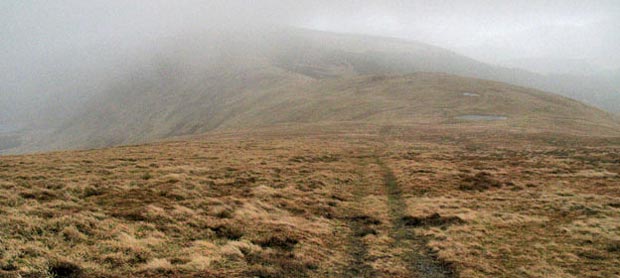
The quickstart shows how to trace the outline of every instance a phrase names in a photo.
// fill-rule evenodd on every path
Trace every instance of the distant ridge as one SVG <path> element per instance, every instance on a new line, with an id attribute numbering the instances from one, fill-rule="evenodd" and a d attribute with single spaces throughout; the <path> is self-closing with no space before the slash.
<path id="1" fill-rule="evenodd" d="M 398 39 L 330 33 L 300 29 L 275 29 L 265 33 L 239 33 L 200 36 L 178 41 L 166 53 L 150 64 L 137 66 L 133 74 L 109 86 L 106 92 L 94 98 L 73 118 L 68 120 L 53 132 L 31 137 L 13 151 L 24 151 L 98 147 L 145 142 L 182 135 L 198 134 L 215 130 L 261 127 L 285 123 L 361 122 L 387 124 L 426 123 L 440 125 L 484 125 L 490 128 L 506 128 L 586 134 L 617 135 L 619 130 L 618 121 L 611 114 L 565 97 L 503 83 L 471 78 L 475 77 L 498 80 L 511 79 L 516 83 L 536 82 L 538 76 L 490 66 L 437 47 Z M 468 116 L 500 116 L 501 120 L 464 120 Z M 477 97 L 467 96 L 472 91 Z"/>

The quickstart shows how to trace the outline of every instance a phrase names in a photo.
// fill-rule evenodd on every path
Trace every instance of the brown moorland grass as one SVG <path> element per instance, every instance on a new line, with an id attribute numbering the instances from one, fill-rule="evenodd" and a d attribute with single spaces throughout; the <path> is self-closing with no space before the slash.
<path id="1" fill-rule="evenodd" d="M 461 277 L 614 277 L 620 275 L 620 257 L 615 248 L 620 237 L 620 211 L 615 205 L 620 199 L 620 147 L 617 140 L 601 143 L 601 139 L 589 138 L 561 140 L 562 136 L 538 135 L 526 140 L 506 137 L 478 136 L 475 140 L 453 137 L 441 144 L 406 140 L 391 141 L 388 162 L 408 194 L 408 210 L 418 232 L 432 237 L 430 246 L 438 251 L 440 257 L 456 266 Z"/>
<path id="2" fill-rule="evenodd" d="M 368 277 L 411 277 L 415 275 L 433 277 L 612 277 L 620 275 L 620 139 L 532 133 L 514 133 L 477 129 L 402 127 L 335 128 L 326 126 L 302 131 L 268 130 L 249 133 L 224 133 L 192 139 L 106 149 L 0 157 L 0 277 Z M 419 272 L 427 267 L 437 272 Z M 385 175 L 394 177 L 392 185 Z"/>

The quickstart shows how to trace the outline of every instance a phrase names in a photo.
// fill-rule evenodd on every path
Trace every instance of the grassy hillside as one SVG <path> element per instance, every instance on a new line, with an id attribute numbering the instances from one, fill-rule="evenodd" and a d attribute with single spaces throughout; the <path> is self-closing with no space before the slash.
<path id="1" fill-rule="evenodd" d="M 197 134 L 215 130 L 255 128 L 287 123 L 355 122 L 393 124 L 480 125 L 492 128 L 518 130 L 552 130 L 558 132 L 585 134 L 614 135 L 620 131 L 618 122 L 605 112 L 560 96 L 500 83 L 441 74 L 423 73 L 401 76 L 374 75 L 321 79 L 315 79 L 274 67 L 264 69 L 230 73 L 220 72 L 213 78 L 190 80 L 144 81 L 142 86 L 136 86 L 135 79 L 128 85 L 94 102 L 84 114 L 66 123 L 60 130 L 46 138 L 44 148 L 84 148 L 136 143 L 182 135 Z M 500 116 L 506 119 L 494 121 L 473 121 L 460 118 L 467 115 Z"/>
<path id="2" fill-rule="evenodd" d="M 54 131 L 40 130 L 17 136 L 11 128 L 0 132 L 0 151 L 18 152 L 59 149 L 101 148 L 95 150 L 63 151 L 24 155 L 0 156 L 0 278 L 170 277 L 177 278 L 220 277 L 310 278 L 329 277 L 416 277 L 451 278 L 512 277 L 617 277 L 620 273 L 620 121 L 607 112 L 559 95 L 474 77 L 521 80 L 536 84 L 537 76 L 491 67 L 432 46 L 402 40 L 276 28 L 271 32 L 197 36 L 162 46 L 162 54 L 108 83 Z"/>
<path id="3" fill-rule="evenodd" d="M 83 105 L 70 108 L 73 116 L 49 131 L 38 128 L 15 141 L 1 142 L 5 152 L 22 152 L 74 148 L 87 148 L 136 143 L 223 129 L 240 129 L 286 123 L 337 122 L 459 124 L 472 124 L 458 119 L 464 115 L 486 115 L 508 117 L 501 121 L 478 121 L 474 123 L 500 128 L 525 129 L 551 129 L 568 133 L 613 134 L 618 130 L 618 122 L 600 110 L 557 96 L 511 85 L 466 78 L 475 77 L 506 81 L 536 87 L 544 78 L 524 72 L 493 67 L 430 45 L 389 38 L 337 34 L 299 29 L 275 28 L 269 31 L 253 32 L 236 32 L 188 36 L 160 46 L 160 53 L 151 59 L 143 58 L 122 77 L 103 82 L 98 93 Z M 571 87 L 572 80 L 563 80 L 558 86 Z M 445 72 L 462 76 L 425 73 L 421 72 Z"/>
<path id="4" fill-rule="evenodd" d="M 378 74 L 404 74 L 416 72 L 442 72 L 470 77 L 493 80 L 556 93 L 582 101 L 614 113 L 620 112 L 620 95 L 617 88 L 619 76 L 617 72 L 598 76 L 592 73 L 581 75 L 543 75 L 516 68 L 503 67 L 483 63 L 438 47 L 417 42 L 397 39 L 356 35 L 347 35 L 305 30 L 292 30 L 287 33 L 280 34 L 276 53 L 293 53 L 286 55 L 285 63 L 289 68 L 319 77 L 332 76 L 339 73 Z M 322 72 L 322 66 L 330 65 L 332 70 L 337 67 L 340 71 Z M 284 52 L 283 45 L 294 51 Z M 342 65 L 347 65 L 344 70 Z"/>
<path id="5" fill-rule="evenodd" d="M 619 138 L 580 137 L 553 133 L 496 131 L 477 126 L 418 126 L 337 124 L 255 129 L 250 133 L 217 132 L 201 138 L 89 151 L 72 151 L 20 156 L 2 156 L 0 167 L 0 277 L 329 277 L 614 277 L 620 274 L 620 220 Z"/>

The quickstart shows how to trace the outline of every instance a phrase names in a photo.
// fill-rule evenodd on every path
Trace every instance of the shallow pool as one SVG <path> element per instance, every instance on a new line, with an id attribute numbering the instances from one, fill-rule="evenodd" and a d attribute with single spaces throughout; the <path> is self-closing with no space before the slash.
<path id="1" fill-rule="evenodd" d="M 457 119 L 473 121 L 494 121 L 507 120 L 508 118 L 509 117 L 498 115 L 478 115 L 474 114 L 472 115 L 462 115 L 457 117 Z"/>
<path id="2" fill-rule="evenodd" d="M 480 95 L 476 93 L 466 92 L 465 93 L 464 91 L 463 96 L 472 97 L 479 97 Z"/>

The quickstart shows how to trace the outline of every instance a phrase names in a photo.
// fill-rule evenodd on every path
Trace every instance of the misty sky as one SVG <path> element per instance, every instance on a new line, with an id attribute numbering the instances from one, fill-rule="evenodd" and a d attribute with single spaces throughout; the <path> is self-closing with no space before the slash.
<path id="1" fill-rule="evenodd" d="M 134 44 L 183 31 L 199 30 L 207 26 L 227 24 L 252 24 L 256 22 L 282 23 L 317 29 L 401 37 L 433 44 L 491 62 L 525 58 L 550 58 L 583 59 L 598 66 L 613 67 L 620 62 L 620 0 L 528 0 L 519 1 L 501 0 L 439 0 L 429 1 L 399 0 L 333 1 L 323 0 L 305 1 L 301 0 L 225 1 L 165 1 L 159 0 L 125 1 L 121 0 L 95 1 L 64 0 L 46 1 L 6 0 L 0 3 L 0 29 L 2 54 L 21 59 L 30 59 L 71 51 L 81 51 L 85 47 L 130 47 Z"/>
<path id="2" fill-rule="evenodd" d="M 303 24 L 321 29 L 378 34 L 407 38 L 445 47 L 476 58 L 495 63 L 505 60 L 528 58 L 548 58 L 581 59 L 598 66 L 617 67 L 620 57 L 620 1 L 612 0 L 593 1 L 577 0 L 530 0 L 518 1 L 484 0 L 460 1 L 367 1 L 365 6 L 351 4 L 342 9 L 327 7 L 304 18 Z"/>
<path id="3" fill-rule="evenodd" d="M 157 48 L 159 41 L 183 34 L 229 26 L 255 26 L 261 24 L 283 24 L 330 31 L 362 33 L 405 38 L 436 45 L 490 63 L 505 65 L 518 65 L 534 71 L 551 71 L 565 69 L 569 63 L 588 72 L 616 69 L 620 66 L 620 0 L 452 0 L 419 1 L 415 0 L 345 0 L 341 1 L 267 0 L 260 1 L 218 0 L 213 1 L 181 0 L 102 0 L 2 0 L 0 6 L 0 109 L 15 109 L 24 98 L 32 99 L 32 94 L 46 96 L 55 90 L 41 90 L 79 81 L 79 73 L 87 71 L 94 67 L 113 68 L 136 54 Z M 541 61 L 551 63 L 542 70 Z M 67 75 L 57 74 L 65 70 Z"/>

